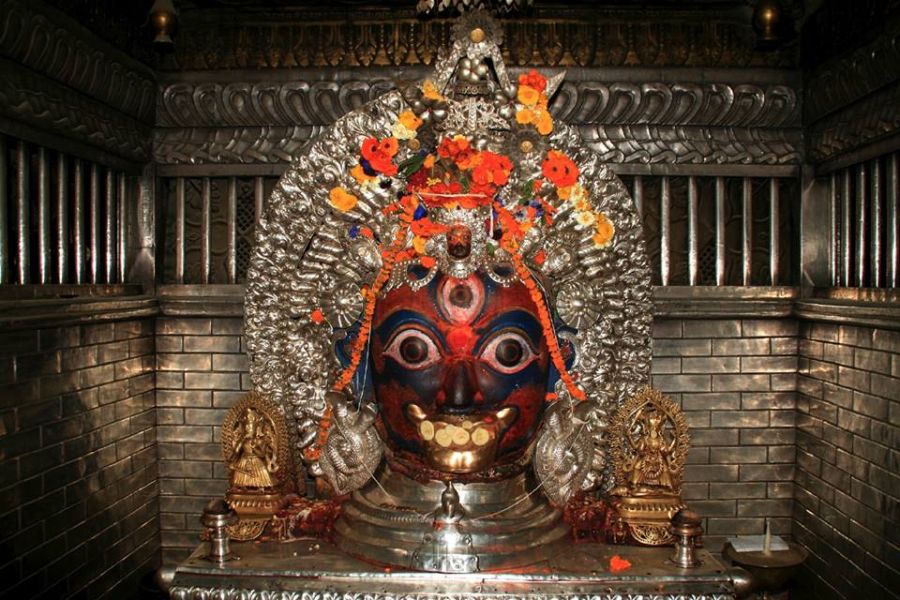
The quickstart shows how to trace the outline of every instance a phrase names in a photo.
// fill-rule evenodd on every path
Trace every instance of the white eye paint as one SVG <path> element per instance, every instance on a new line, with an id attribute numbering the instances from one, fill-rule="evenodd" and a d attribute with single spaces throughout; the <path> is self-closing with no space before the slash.
<path id="1" fill-rule="evenodd" d="M 390 357 L 406 369 L 419 370 L 432 366 L 441 360 L 442 356 L 437 345 L 430 335 L 418 328 L 407 328 L 396 333 L 389 343 L 384 351 L 384 355 Z"/>
<path id="2" fill-rule="evenodd" d="M 504 374 L 513 374 L 522 370 L 538 357 L 525 336 L 516 330 L 505 330 L 494 336 L 486 345 L 482 351 L 480 358 L 493 369 Z"/>

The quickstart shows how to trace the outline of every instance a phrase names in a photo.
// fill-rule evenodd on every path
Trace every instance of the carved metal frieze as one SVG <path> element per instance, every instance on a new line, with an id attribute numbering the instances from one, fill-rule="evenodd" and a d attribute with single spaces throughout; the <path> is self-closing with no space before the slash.
<path id="1" fill-rule="evenodd" d="M 554 7 L 536 11 L 530 18 L 505 19 L 504 61 L 509 65 L 604 67 L 617 66 L 750 66 L 787 67 L 795 65 L 793 50 L 761 52 L 754 49 L 754 38 L 747 18 L 735 13 L 712 16 L 708 11 L 674 10 L 630 10 L 626 13 L 612 9 Z M 206 19 L 190 29 L 194 33 L 179 40 L 175 56 L 176 67 L 183 70 L 429 65 L 434 64 L 440 49 L 447 46 L 452 22 L 447 19 L 421 20 L 410 11 L 375 12 L 362 10 L 346 15 L 300 13 L 271 15 L 259 14 L 249 21 L 225 14 Z"/>
<path id="2" fill-rule="evenodd" d="M 785 84 L 666 82 L 605 82 L 582 72 L 584 80 L 563 85 L 550 107 L 554 117 L 574 125 L 585 142 L 609 163 L 746 164 L 799 164 L 801 139 L 797 91 Z M 245 82 L 175 82 L 164 85 L 159 96 L 160 127 L 155 132 L 154 155 L 161 164 L 212 163 L 286 163 L 302 146 L 339 117 L 394 87 L 394 77 L 378 75 L 371 79 L 349 79 L 324 82 L 306 81 L 253 83 Z M 409 77 L 412 71 L 392 75 Z"/>
<path id="3" fill-rule="evenodd" d="M 663 125 L 761 128 L 800 127 L 800 114 L 797 93 L 792 87 L 780 84 L 669 82 L 601 81 L 602 73 L 580 72 L 581 81 L 563 84 L 550 107 L 554 118 L 576 125 L 592 123 L 618 125 L 649 123 Z M 393 72 L 387 76 L 319 81 L 314 78 L 284 82 L 175 82 L 162 85 L 159 100 L 158 126 L 165 127 L 285 126 L 330 124 L 346 113 L 396 87 L 395 80 L 411 76 L 411 70 Z"/>
<path id="4" fill-rule="evenodd" d="M 807 155 L 811 162 L 818 163 L 827 161 L 900 131 L 900 82 L 814 124 L 807 131 Z"/>
<path id="5" fill-rule="evenodd" d="M 67 23 L 57 22 L 60 17 L 42 12 L 39 3 L 10 0 L 3 3 L 3 10 L 0 16 L 0 53 L 87 95 L 91 96 L 143 122 L 151 123 L 153 119 L 156 84 L 150 70 L 114 50 L 101 47 L 96 41 L 83 38 Z"/>
<path id="6" fill-rule="evenodd" d="M 4 73 L 0 80 L 0 114 L 42 130 L 98 147 L 110 153 L 137 162 L 147 162 L 150 158 L 151 128 L 138 121 L 40 75 L 9 61 L 0 59 L 0 69 Z"/>

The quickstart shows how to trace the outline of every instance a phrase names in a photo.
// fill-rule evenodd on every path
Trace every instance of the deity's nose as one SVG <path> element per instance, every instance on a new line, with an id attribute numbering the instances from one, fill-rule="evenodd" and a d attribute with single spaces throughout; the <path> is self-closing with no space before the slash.
<path id="1" fill-rule="evenodd" d="M 478 390 L 472 365 L 465 361 L 459 361 L 451 366 L 444 381 L 443 388 L 438 396 L 438 400 L 444 410 L 450 412 L 465 412 L 474 406 L 480 395 Z"/>

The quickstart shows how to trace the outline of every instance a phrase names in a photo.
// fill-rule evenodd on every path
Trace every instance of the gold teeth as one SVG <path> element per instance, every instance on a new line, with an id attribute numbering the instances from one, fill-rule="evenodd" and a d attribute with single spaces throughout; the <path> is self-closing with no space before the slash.
<path id="1" fill-rule="evenodd" d="M 477 446 L 483 446 L 491 440 L 491 434 L 488 430 L 466 420 L 459 426 L 450 424 L 425 420 L 419 423 L 419 433 L 424 441 L 429 442 L 433 440 L 436 444 L 444 448 L 448 448 L 452 445 L 461 447 L 469 445 L 470 442 Z"/>

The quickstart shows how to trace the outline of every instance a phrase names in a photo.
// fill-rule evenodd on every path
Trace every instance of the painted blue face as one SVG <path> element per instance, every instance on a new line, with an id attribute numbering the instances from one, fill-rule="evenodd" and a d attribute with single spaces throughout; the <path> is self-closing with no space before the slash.
<path id="1" fill-rule="evenodd" d="M 380 408 L 379 429 L 392 450 L 408 464 L 424 464 L 439 471 L 451 473 L 477 473 L 497 464 L 513 463 L 531 443 L 542 416 L 550 369 L 548 351 L 536 308 L 527 288 L 518 282 L 503 288 L 482 274 L 475 274 L 464 280 L 441 276 L 414 293 L 407 285 L 392 291 L 379 300 L 374 316 L 370 356 L 374 394 Z"/>

